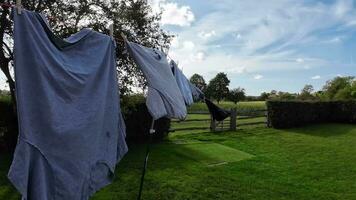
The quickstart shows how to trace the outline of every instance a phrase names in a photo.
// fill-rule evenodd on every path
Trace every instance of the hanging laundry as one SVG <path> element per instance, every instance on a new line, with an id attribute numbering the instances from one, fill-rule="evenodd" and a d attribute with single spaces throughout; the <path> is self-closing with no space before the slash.
<path id="1" fill-rule="evenodd" d="M 231 112 L 227 110 L 221 108 L 216 105 L 208 99 L 205 99 L 205 102 L 211 115 L 212 115 L 212 118 L 217 121 L 222 121 L 231 115 Z"/>
<path id="2" fill-rule="evenodd" d="M 81 31 L 66 39 L 62 40 L 54 36 L 45 18 L 38 13 L 22 10 L 21 16 L 13 11 L 14 25 L 14 39 L 16 94 L 18 103 L 19 137 L 13 160 L 8 176 L 10 180 L 26 200 L 45 200 L 49 199 L 64 200 L 85 200 L 98 190 L 111 182 L 114 175 L 115 166 L 128 150 L 125 141 L 125 127 L 120 110 L 115 62 L 115 44 L 109 36 L 87 29 Z"/>
<path id="3" fill-rule="evenodd" d="M 164 117 L 181 119 L 185 119 L 187 114 L 187 110 L 185 104 L 184 99 L 181 93 L 173 75 L 170 67 L 165 55 L 161 51 L 154 49 L 145 47 L 135 43 L 127 41 L 126 46 L 130 54 L 138 66 L 139 66 L 147 80 L 148 84 L 148 91 L 147 95 L 146 104 L 150 113 L 154 120 Z"/>
<path id="4" fill-rule="evenodd" d="M 189 85 L 192 93 L 193 99 L 196 103 L 196 101 L 201 101 L 205 99 L 205 96 L 203 92 L 197 87 L 193 84 L 194 83 L 189 82 Z"/>
<path id="5" fill-rule="evenodd" d="M 186 105 L 189 106 L 194 103 L 193 99 L 192 92 L 189 80 L 186 77 L 183 73 L 178 67 L 176 63 L 172 60 L 170 61 L 170 65 L 176 81 L 181 93 L 182 94 Z"/>

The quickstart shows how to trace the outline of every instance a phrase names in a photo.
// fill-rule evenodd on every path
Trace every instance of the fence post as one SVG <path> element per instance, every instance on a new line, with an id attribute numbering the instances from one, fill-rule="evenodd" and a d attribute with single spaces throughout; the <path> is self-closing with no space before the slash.
<path id="1" fill-rule="evenodd" d="M 270 128 L 271 126 L 270 127 L 269 113 L 268 108 L 265 112 L 266 122 L 266 127 Z"/>
<path id="2" fill-rule="evenodd" d="M 216 130 L 216 122 L 213 118 L 211 114 L 211 120 L 210 127 L 213 132 L 217 131 Z"/>
<path id="3" fill-rule="evenodd" d="M 237 126 L 236 122 L 237 116 L 237 112 L 236 108 L 232 108 L 231 110 L 230 123 L 230 131 L 236 131 L 236 126 Z"/>

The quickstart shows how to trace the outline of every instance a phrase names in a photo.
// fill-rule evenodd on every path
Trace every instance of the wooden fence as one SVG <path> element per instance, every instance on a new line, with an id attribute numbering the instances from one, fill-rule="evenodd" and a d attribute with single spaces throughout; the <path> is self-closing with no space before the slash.
<path id="1" fill-rule="evenodd" d="M 209 112 L 205 111 L 197 111 L 188 113 L 188 115 L 193 114 L 205 115 L 210 116 L 210 118 L 202 119 L 187 119 L 183 121 L 174 120 L 170 123 L 178 123 L 201 122 L 209 122 L 210 126 L 204 125 L 206 126 L 193 126 L 187 127 L 177 128 L 173 128 L 170 130 L 171 132 L 189 130 L 200 130 L 223 131 L 234 131 L 238 128 L 242 128 L 247 126 L 260 125 L 267 125 L 267 109 L 259 110 L 244 110 L 238 111 L 235 109 L 231 109 L 231 116 L 223 121 L 219 122 L 213 120 Z M 253 121 L 253 119 L 264 117 L 264 121 Z M 246 120 L 248 122 L 242 122 Z M 249 123 L 249 118 L 251 120 Z"/>

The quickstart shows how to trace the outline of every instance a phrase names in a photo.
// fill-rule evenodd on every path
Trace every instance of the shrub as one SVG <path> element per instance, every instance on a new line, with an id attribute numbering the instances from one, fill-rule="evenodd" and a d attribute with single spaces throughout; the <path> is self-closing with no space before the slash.
<path id="1" fill-rule="evenodd" d="M 13 108 L 10 97 L 2 95 L 1 97 L 0 95 L 0 151 L 13 151 L 15 148 L 17 140 L 18 134 L 17 121 L 17 117 L 13 110 Z"/>
<path id="2" fill-rule="evenodd" d="M 268 117 L 268 125 L 275 128 L 288 128 L 317 123 L 330 123 L 334 122 L 341 123 L 356 123 L 356 101 L 267 101 Z"/>
<path id="3" fill-rule="evenodd" d="M 128 141 L 137 142 L 142 142 L 146 141 L 149 137 L 149 131 L 152 122 L 152 118 L 148 111 L 147 107 L 145 103 L 145 98 L 141 95 L 134 95 L 132 96 L 126 96 L 122 98 L 121 108 L 123 112 L 124 118 L 126 124 L 127 138 Z M 167 136 L 170 128 L 170 119 L 164 118 L 155 121 L 155 125 L 154 127 L 156 131 L 153 136 L 153 139 L 160 140 Z"/>

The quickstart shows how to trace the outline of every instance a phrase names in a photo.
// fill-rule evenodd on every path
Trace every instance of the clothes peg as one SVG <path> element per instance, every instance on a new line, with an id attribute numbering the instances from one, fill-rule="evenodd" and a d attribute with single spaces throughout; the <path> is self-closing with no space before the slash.
<path id="1" fill-rule="evenodd" d="M 109 25 L 109 33 L 112 38 L 114 37 L 114 24 L 113 23 Z"/>
<path id="2" fill-rule="evenodd" d="M 16 2 L 17 14 L 21 15 L 19 14 L 21 14 L 22 6 L 21 0 L 16 0 Z"/>

